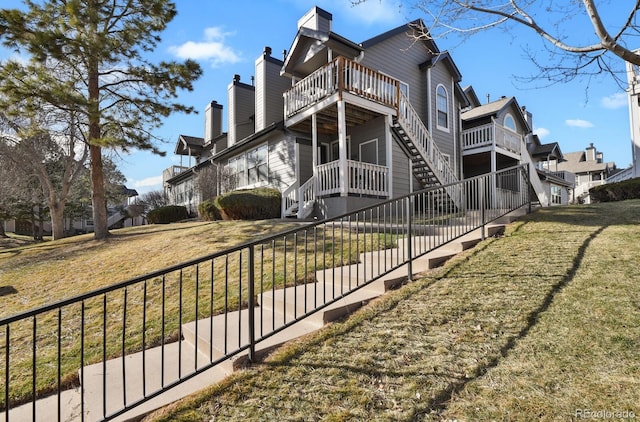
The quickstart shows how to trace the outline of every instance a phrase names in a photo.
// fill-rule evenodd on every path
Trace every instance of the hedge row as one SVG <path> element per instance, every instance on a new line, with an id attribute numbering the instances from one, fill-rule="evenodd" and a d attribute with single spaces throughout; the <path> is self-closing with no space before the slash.
<path id="1" fill-rule="evenodd" d="M 220 219 L 229 220 L 247 220 L 276 218 L 280 217 L 281 199 L 281 194 L 277 189 L 269 188 L 257 188 L 248 190 L 240 190 L 227 193 L 199 204 L 198 209 L 201 218 L 205 220 L 216 220 Z"/>
<path id="2" fill-rule="evenodd" d="M 601 185 L 591 188 L 589 192 L 592 201 L 597 202 L 611 202 L 632 199 L 640 199 L 640 178 L 639 178 L 625 180 L 620 182 Z"/>
<path id="3" fill-rule="evenodd" d="M 149 224 L 166 224 L 183 220 L 189 218 L 189 215 L 186 207 L 173 205 L 157 208 L 148 212 L 147 216 L 147 220 Z"/>

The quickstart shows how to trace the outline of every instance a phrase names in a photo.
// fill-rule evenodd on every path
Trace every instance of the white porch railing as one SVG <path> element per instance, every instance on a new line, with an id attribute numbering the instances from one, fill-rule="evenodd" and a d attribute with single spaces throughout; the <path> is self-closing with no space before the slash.
<path id="1" fill-rule="evenodd" d="M 347 160 L 347 184 L 346 189 L 348 194 L 356 194 L 387 197 L 389 192 L 388 185 L 388 167 L 359 161 Z M 341 183 L 339 161 L 333 161 L 329 163 L 322 164 L 317 167 L 317 195 L 322 196 L 334 194 L 341 192 Z"/>
<path id="2" fill-rule="evenodd" d="M 299 186 L 299 182 L 297 181 L 282 192 L 281 218 L 285 218 L 298 202 Z"/>
<path id="3" fill-rule="evenodd" d="M 395 108 L 399 87 L 397 80 L 354 62 L 343 57 L 339 57 L 298 82 L 290 89 L 284 93 L 285 118 L 289 118 L 309 106 L 338 91 L 348 91 L 363 97 Z"/>
<path id="4" fill-rule="evenodd" d="M 316 200 L 316 181 L 313 176 L 305 182 L 300 186 L 298 195 L 302 204 L 312 201 Z"/>
<path id="5" fill-rule="evenodd" d="M 464 151 L 486 146 L 495 146 L 500 147 L 520 155 L 523 143 L 522 136 L 498 124 L 494 122 L 462 131 L 463 145 Z"/>
<path id="6" fill-rule="evenodd" d="M 333 161 L 328 163 L 317 165 L 317 192 L 318 196 L 322 196 L 340 193 L 340 176 L 339 161 Z"/>
<path id="7" fill-rule="evenodd" d="M 405 95 L 401 93 L 399 95 L 398 120 L 400 125 L 410 138 L 415 146 L 443 186 L 458 181 L 457 177 L 449 164 L 444 158 L 434 141 L 430 133 Z"/>
<path id="8" fill-rule="evenodd" d="M 348 169 L 349 173 L 348 184 L 348 192 L 365 195 L 380 196 L 387 196 L 389 191 L 388 186 L 388 167 L 369 163 L 348 160 Z"/>

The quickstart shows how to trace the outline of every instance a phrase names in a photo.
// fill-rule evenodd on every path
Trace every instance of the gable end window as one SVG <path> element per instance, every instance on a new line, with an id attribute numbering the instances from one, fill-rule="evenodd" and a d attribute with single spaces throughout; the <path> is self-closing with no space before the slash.
<path id="1" fill-rule="evenodd" d="M 436 99 L 437 121 L 437 128 L 448 131 L 449 129 L 449 98 L 448 93 L 446 89 L 443 85 L 438 85 L 436 92 Z"/>
<path id="2" fill-rule="evenodd" d="M 504 126 L 514 132 L 518 131 L 516 129 L 516 127 L 515 120 L 511 114 L 506 114 L 505 118 L 504 119 Z"/>

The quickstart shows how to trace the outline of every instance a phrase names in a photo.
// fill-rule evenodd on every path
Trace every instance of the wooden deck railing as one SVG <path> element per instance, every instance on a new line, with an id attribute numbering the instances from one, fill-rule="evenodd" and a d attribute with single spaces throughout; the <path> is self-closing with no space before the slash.
<path id="1" fill-rule="evenodd" d="M 347 179 L 345 181 L 348 194 L 356 194 L 387 197 L 389 193 L 388 184 L 388 167 L 359 161 L 347 160 Z M 340 193 L 342 180 L 339 175 L 340 173 L 340 162 L 336 160 L 328 163 L 319 165 L 317 172 L 317 195 L 322 196 Z"/>
<path id="2" fill-rule="evenodd" d="M 288 118 L 336 92 L 341 91 L 351 92 L 357 95 L 391 107 L 396 107 L 399 87 L 399 82 L 395 79 L 366 67 L 354 61 L 341 57 L 339 57 L 298 82 L 284 94 L 285 117 Z"/>
<path id="3" fill-rule="evenodd" d="M 497 146 L 520 155 L 523 142 L 522 136 L 494 122 L 491 123 L 465 130 L 462 132 L 463 144 L 463 150 L 467 151 L 476 148 L 487 146 Z"/>

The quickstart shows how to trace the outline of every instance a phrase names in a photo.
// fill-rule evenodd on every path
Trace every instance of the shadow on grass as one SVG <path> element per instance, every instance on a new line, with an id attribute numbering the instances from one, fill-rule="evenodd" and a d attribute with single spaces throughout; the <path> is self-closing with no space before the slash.
<path id="1" fill-rule="evenodd" d="M 520 340 L 526 337 L 537 324 L 541 315 L 545 313 L 553 303 L 555 298 L 574 278 L 581 266 L 588 247 L 608 226 L 600 226 L 586 237 L 580 245 L 573 258 L 571 266 L 566 273 L 550 275 L 559 279 L 555 284 L 551 285 L 547 292 L 542 294 L 540 302 L 526 317 L 526 322 L 519 331 L 504 340 L 484 364 L 479 364 L 471 374 L 461 374 L 454 371 L 436 371 L 425 368 L 410 372 L 403 368 L 392 370 L 352 364 L 349 362 L 325 364 L 322 360 L 307 364 L 315 369 L 332 369 L 347 373 L 364 375 L 370 378 L 392 377 L 397 379 L 404 377 L 435 377 L 441 381 L 441 388 L 427 400 L 416 405 L 404 420 L 417 420 L 439 414 L 446 410 L 448 404 L 454 395 L 464 389 L 467 384 L 483 376 L 492 369 L 498 366 L 509 354 Z M 320 345 L 330 338 L 334 339 L 348 335 L 364 322 L 353 316 L 342 323 L 328 328 L 323 333 L 304 341 L 300 347 L 294 346 L 284 350 L 276 359 L 265 362 L 265 368 L 275 369 L 294 366 L 295 359 L 301 354 Z M 421 290 L 428 289 L 447 277 L 454 271 L 490 245 L 486 243 L 475 248 L 444 272 L 421 286 Z M 375 312 L 368 312 L 367 320 L 391 311 L 406 299 L 402 294 L 392 299 L 376 304 Z"/>
<path id="2" fill-rule="evenodd" d="M 18 293 L 18 291 L 12 286 L 0 286 L 0 297 Z"/>
<path id="3" fill-rule="evenodd" d="M 552 304 L 556 295 L 564 289 L 574 278 L 584 259 L 585 253 L 591 242 L 605 230 L 609 226 L 602 226 L 588 236 L 579 248 L 576 255 L 573 260 L 573 264 L 569 270 L 559 282 L 552 286 L 538 307 L 533 310 L 528 316 L 526 325 L 514 336 L 510 337 L 504 345 L 500 349 L 499 355 L 495 356 L 485 365 L 479 368 L 473 376 L 452 383 L 433 398 L 426 408 L 418 410 L 417 408 L 411 419 L 420 417 L 435 412 L 441 412 L 445 410 L 453 396 L 464 388 L 469 383 L 485 375 L 486 373 L 500 364 L 501 360 L 508 356 L 510 352 L 516 345 L 518 341 L 524 338 L 528 335 L 532 328 L 536 326 L 540 317 Z"/>

